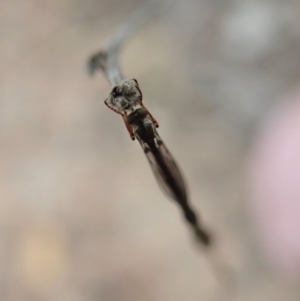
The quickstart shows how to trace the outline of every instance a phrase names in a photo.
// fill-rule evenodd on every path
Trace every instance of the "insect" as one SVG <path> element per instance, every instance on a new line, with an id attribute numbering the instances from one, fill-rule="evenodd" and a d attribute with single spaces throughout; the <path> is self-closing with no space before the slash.
<path id="1" fill-rule="evenodd" d="M 132 140 L 138 140 L 148 160 L 156 178 L 163 191 L 172 199 L 176 201 L 182 209 L 186 220 L 190 224 L 199 240 L 205 245 L 209 245 L 210 241 L 210 236 L 202 227 L 199 222 L 197 216 L 189 203 L 186 186 L 180 171 L 175 161 L 162 140 L 157 131 L 158 123 L 149 111 L 144 105 L 142 101 L 142 93 L 136 78 L 129 80 L 122 80 L 112 88 L 107 99 L 105 100 L 105 104 L 112 110 L 121 115 Z"/>

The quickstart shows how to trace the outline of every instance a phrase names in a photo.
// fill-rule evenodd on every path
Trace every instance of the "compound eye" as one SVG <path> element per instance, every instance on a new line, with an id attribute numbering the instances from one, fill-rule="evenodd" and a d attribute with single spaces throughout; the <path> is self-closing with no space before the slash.
<path id="1" fill-rule="evenodd" d="M 117 97 L 119 93 L 118 92 L 118 87 L 116 86 L 112 89 L 111 94 L 113 97 Z"/>

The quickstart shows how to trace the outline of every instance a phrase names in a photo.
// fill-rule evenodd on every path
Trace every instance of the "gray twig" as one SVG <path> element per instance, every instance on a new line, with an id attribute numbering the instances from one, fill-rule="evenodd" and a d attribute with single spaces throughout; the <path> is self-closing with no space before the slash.
<path id="1" fill-rule="evenodd" d="M 156 1 L 148 1 L 136 9 L 129 17 L 111 36 L 100 51 L 89 58 L 88 65 L 89 72 L 92 76 L 99 69 L 103 72 L 109 83 L 113 86 L 119 83 L 124 77 L 122 74 L 119 63 L 120 50 L 126 40 L 137 31 L 151 21 L 160 14 L 164 12 L 177 2 L 178 0 L 160 0 Z"/>

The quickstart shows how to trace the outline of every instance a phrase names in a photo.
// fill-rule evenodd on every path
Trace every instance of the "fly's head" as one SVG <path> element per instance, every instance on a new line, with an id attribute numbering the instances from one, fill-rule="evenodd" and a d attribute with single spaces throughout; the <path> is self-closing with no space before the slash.
<path id="1" fill-rule="evenodd" d="M 105 104 L 111 109 L 116 112 L 120 114 L 124 114 L 125 113 L 129 114 L 137 109 L 141 108 L 142 100 L 142 93 L 139 87 L 137 80 L 132 79 L 130 80 L 123 80 L 118 84 L 112 88 L 107 99 L 105 100 Z"/>

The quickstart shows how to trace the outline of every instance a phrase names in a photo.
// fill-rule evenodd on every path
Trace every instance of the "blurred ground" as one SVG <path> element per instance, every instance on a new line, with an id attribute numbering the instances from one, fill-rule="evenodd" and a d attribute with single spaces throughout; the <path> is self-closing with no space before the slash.
<path id="1" fill-rule="evenodd" d="M 9 301 L 44 300 L 72 301 L 157 300 L 214 300 L 218 288 L 205 255 L 195 248 L 178 209 L 160 192 L 138 144 L 131 142 L 119 116 L 108 110 L 103 103 L 110 87 L 101 74 L 92 79 L 87 76 L 85 65 L 88 57 L 101 47 L 102 43 L 141 1 L 2 0 L 0 4 L 0 136 L 0 299 Z M 271 267 L 259 247 L 252 227 L 244 174 L 248 154 L 256 129 L 278 100 L 300 82 L 300 2 L 296 0 L 278 1 L 237 0 L 207 1 L 188 0 L 181 2 L 140 31 L 125 45 L 121 61 L 125 76 L 137 78 L 143 91 L 146 105 L 160 123 L 160 133 L 181 166 L 188 180 L 193 202 L 207 224 L 214 232 L 228 263 L 238 271 L 238 300 L 300 300 L 299 283 Z"/>

